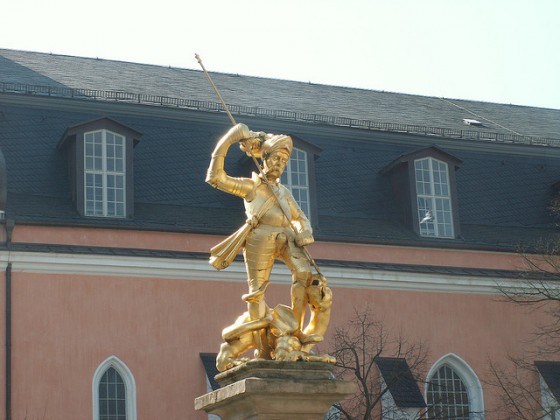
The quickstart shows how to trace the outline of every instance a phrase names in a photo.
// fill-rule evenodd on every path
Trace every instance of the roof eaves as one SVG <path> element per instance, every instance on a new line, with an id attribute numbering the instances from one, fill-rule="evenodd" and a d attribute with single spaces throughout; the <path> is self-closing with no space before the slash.
<path id="1" fill-rule="evenodd" d="M 545 382 L 549 389 L 552 394 L 553 394 L 557 401 L 560 401 L 560 362 L 556 361 L 535 361 L 534 363 L 541 376 Z"/>
<path id="2" fill-rule="evenodd" d="M 375 361 L 382 376 L 391 394 L 396 405 L 401 408 L 418 408 L 427 407 L 416 381 L 415 380 L 408 364 L 404 358 L 376 357 Z"/>
<path id="3" fill-rule="evenodd" d="M 219 383 L 215 380 L 215 376 L 219 373 L 216 367 L 216 359 L 217 353 L 199 353 L 204 368 L 212 390 L 216 390 L 220 388 Z"/>

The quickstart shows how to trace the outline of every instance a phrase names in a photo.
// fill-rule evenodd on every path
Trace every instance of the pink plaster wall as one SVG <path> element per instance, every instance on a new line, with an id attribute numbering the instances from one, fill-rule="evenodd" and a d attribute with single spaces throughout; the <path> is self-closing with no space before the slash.
<path id="1" fill-rule="evenodd" d="M 29 419 L 54 420 L 92 418 L 92 377 L 99 364 L 113 354 L 126 363 L 135 377 L 137 389 L 137 411 L 139 419 L 195 420 L 207 418 L 204 414 L 194 412 L 194 398 L 206 392 L 205 375 L 199 356 L 199 352 L 218 352 L 221 331 L 246 309 L 239 296 L 247 291 L 244 282 L 219 282 L 25 273 L 14 270 L 13 278 L 13 419 Z M 401 330 L 413 340 L 416 336 L 429 344 L 431 364 L 447 353 L 454 353 L 465 360 L 483 382 L 489 358 L 500 361 L 507 351 L 518 352 L 541 314 L 496 301 L 496 296 L 486 295 L 335 288 L 332 325 L 322 350 L 327 351 L 333 329 L 342 325 L 352 316 L 354 309 L 369 305 L 390 331 Z M 216 236 L 136 231 L 116 231 L 100 229 L 16 226 L 13 241 L 206 252 L 222 238 Z M 326 243 L 319 243 L 310 248 L 314 257 L 347 260 L 515 269 L 520 263 L 517 256 L 507 254 Z M 289 286 L 272 284 L 267 291 L 267 301 L 271 307 L 278 303 L 289 304 Z M 491 409 L 495 403 L 494 395 L 485 390 L 485 406 Z M 0 362 L 0 375 L 5 367 Z M 1 345 L 0 358 L 5 349 Z"/>
<path id="2" fill-rule="evenodd" d="M 470 267 L 513 270 L 523 268 L 523 260 L 518 255 L 505 253 L 446 249 L 413 247 L 402 247 L 358 244 L 344 243 L 329 243 L 320 242 L 310 246 L 314 258 L 355 261 L 367 261 L 385 263 L 397 263 L 427 265 L 444 266 Z"/>
<path id="3" fill-rule="evenodd" d="M 202 282 L 120 278 L 102 278 L 62 275 L 44 275 L 17 273 L 14 277 L 13 300 L 13 373 L 13 418 L 78 419 L 92 418 L 92 377 L 98 365 L 110 356 L 115 355 L 129 367 L 135 378 L 137 389 L 137 410 L 139 419 L 174 419 L 205 418 L 194 414 L 193 399 L 206 391 L 204 374 L 198 352 L 216 351 L 220 341 L 220 332 L 224 322 L 234 317 L 238 310 L 236 302 L 225 298 L 236 295 L 239 285 L 231 283 L 219 283 L 208 285 Z M 219 306 L 212 305 L 210 297 L 217 294 L 225 297 L 219 299 Z"/>
<path id="4" fill-rule="evenodd" d="M 5 300 L 6 272 L 4 270 L 0 277 L 0 306 L 3 311 L 2 316 L 0 316 L 0 378 L 0 411 L 6 407 L 6 390 L 5 386 L 6 370 L 5 360 L 6 356 L 6 334 L 5 311 Z M 4 412 L 0 412 L 0 418 L 4 418 Z"/>
<path id="5" fill-rule="evenodd" d="M 130 278 L 98 278 L 91 276 L 47 275 L 14 272 L 13 303 L 13 418 L 72 419 L 90 418 L 92 411 L 92 377 L 99 364 L 111 355 L 117 356 L 130 368 L 136 380 L 138 419 L 205 419 L 203 414 L 194 412 L 193 399 L 206 392 L 204 371 L 199 357 L 199 352 L 218 352 L 221 330 L 246 309 L 239 296 L 246 291 L 243 283 L 232 283 Z M 516 350 L 537 318 L 536 314 L 528 314 L 515 306 L 496 302 L 493 296 L 393 291 L 360 290 L 338 288 L 335 293 L 331 331 L 352 316 L 354 307 L 361 308 L 368 304 L 392 331 L 401 330 L 410 337 L 420 337 L 429 344 L 432 363 L 450 351 L 463 358 L 483 381 L 489 357 L 501 359 L 505 349 Z M 289 303 L 289 291 L 287 285 L 272 285 L 268 291 L 268 304 Z M 486 407 L 492 407 L 494 400 L 491 394 L 485 392 Z"/>
<path id="6" fill-rule="evenodd" d="M 136 248 L 198 252 L 209 252 L 210 248 L 222 240 L 224 236 L 178 233 L 107 229 L 18 225 L 14 230 L 13 242 L 115 247 L 120 248 Z M 402 247 L 345 243 L 318 242 L 308 248 L 315 259 L 325 259 L 390 263 L 397 263 L 502 269 L 510 270 L 523 268 L 523 260 L 517 254 L 505 253 L 441 249 L 436 248 Z"/>
<path id="7" fill-rule="evenodd" d="M 14 242 L 30 243 L 96 246 L 123 248 L 135 248 L 200 252 L 206 252 L 223 238 L 218 236 L 164 232 L 108 229 L 98 228 L 58 227 L 21 225 L 17 225 L 14 230 L 13 237 Z"/>

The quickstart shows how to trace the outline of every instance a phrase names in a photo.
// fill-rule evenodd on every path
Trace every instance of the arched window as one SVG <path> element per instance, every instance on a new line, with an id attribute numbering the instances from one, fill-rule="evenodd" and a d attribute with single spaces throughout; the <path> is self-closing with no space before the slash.
<path id="1" fill-rule="evenodd" d="M 428 383 L 427 402 L 429 409 L 429 418 L 446 419 L 451 418 L 461 420 L 468 420 L 470 411 L 469 404 L 469 399 L 465 384 L 452 368 L 447 365 L 443 365 L 437 370 Z"/>
<path id="2" fill-rule="evenodd" d="M 94 375 L 92 387 L 93 393 L 93 420 L 136 420 L 136 391 L 134 379 L 131 372 L 126 365 L 115 356 L 111 356 L 99 365 Z"/>
<path id="3" fill-rule="evenodd" d="M 460 358 L 453 354 L 448 354 L 435 363 L 428 375 L 426 390 L 426 400 L 428 407 L 428 413 L 427 418 L 441 420 L 448 419 L 465 420 L 484 419 L 483 401 L 481 384 L 473 370 Z"/>

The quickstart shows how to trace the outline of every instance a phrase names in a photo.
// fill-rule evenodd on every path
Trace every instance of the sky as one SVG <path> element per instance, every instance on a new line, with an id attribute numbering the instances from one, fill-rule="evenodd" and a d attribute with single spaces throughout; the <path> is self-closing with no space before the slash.
<path id="1" fill-rule="evenodd" d="M 201 69 L 193 55 L 198 52 L 209 72 L 221 72 L 394 92 L 560 109 L 560 0 L 237 0 L 160 0 L 154 3 L 135 0 L 99 0 L 86 2 L 78 0 L 5 0 L 0 15 L 0 48 L 23 50 L 125 61 L 193 69 Z"/>

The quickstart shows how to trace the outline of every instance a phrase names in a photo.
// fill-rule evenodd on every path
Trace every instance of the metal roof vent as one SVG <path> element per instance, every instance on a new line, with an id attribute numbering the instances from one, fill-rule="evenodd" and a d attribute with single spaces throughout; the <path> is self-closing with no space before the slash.
<path id="1" fill-rule="evenodd" d="M 479 121 L 474 119 L 465 118 L 464 117 L 463 122 L 465 125 L 479 126 L 483 126 L 483 123 Z"/>

